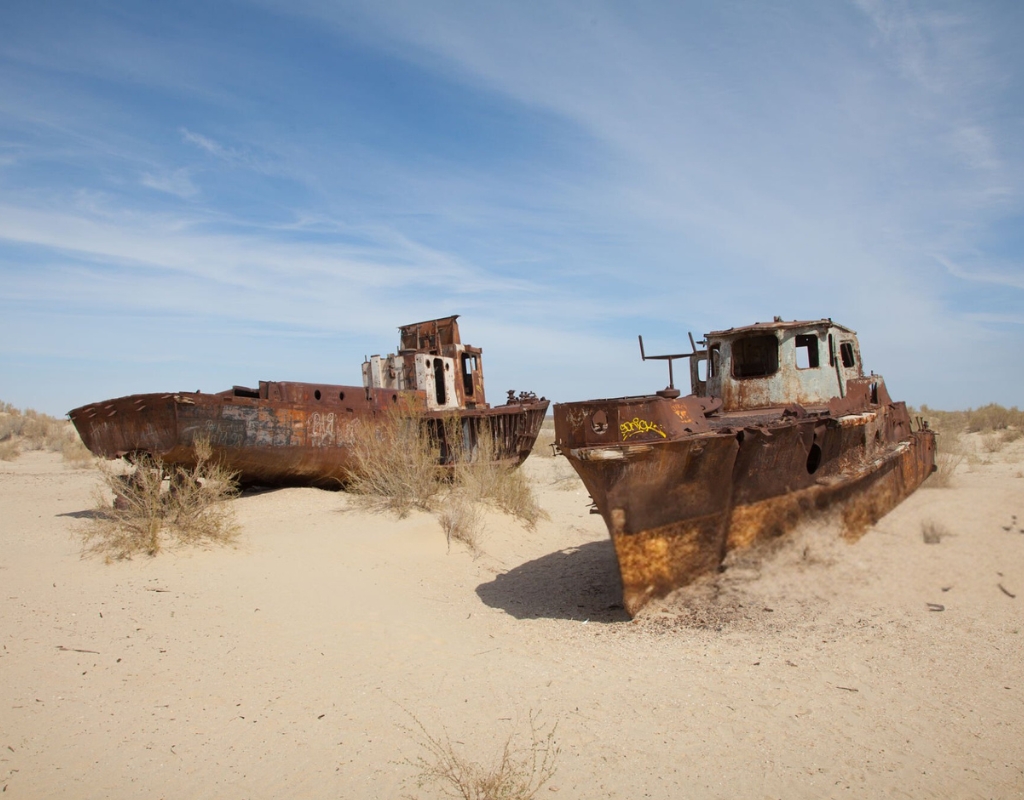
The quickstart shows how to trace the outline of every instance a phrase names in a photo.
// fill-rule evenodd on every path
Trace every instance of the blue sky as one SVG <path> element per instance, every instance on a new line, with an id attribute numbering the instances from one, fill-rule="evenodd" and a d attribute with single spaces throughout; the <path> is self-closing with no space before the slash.
<path id="1" fill-rule="evenodd" d="M 860 2 L 318 2 L 13 2 L 0 4 L 0 400 L 57 414 L 87 402 L 136 392 L 227 388 L 269 379 L 359 384 L 363 355 L 394 351 L 400 324 L 459 312 L 464 340 L 484 348 L 489 398 L 500 403 L 506 389 L 530 389 L 559 401 L 654 391 L 665 384 L 664 364 L 640 363 L 636 334 L 655 352 L 688 351 L 688 335 L 762 320 L 830 317 L 858 330 L 866 365 L 885 376 L 892 396 L 941 408 L 1023 403 L 1024 390 L 1024 7 L 1022 3 Z"/>

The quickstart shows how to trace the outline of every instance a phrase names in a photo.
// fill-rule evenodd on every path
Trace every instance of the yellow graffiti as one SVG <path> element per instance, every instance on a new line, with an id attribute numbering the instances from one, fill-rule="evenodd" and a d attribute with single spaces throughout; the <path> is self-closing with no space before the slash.
<path id="1" fill-rule="evenodd" d="M 651 432 L 656 433 L 663 438 L 667 438 L 666 433 L 655 423 L 635 417 L 633 420 L 624 422 L 620 424 L 620 431 L 624 440 L 632 436 Z"/>

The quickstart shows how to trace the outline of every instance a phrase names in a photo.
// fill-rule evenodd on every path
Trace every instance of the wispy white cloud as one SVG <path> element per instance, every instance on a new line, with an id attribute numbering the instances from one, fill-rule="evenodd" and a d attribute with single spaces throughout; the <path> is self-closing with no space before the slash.
<path id="1" fill-rule="evenodd" d="M 188 319 L 190 330 L 256 330 L 269 323 L 310 343 L 343 333 L 354 341 L 375 325 L 462 311 L 476 338 L 513 375 L 535 370 L 554 388 L 519 382 L 550 394 L 613 393 L 616 375 L 645 376 L 634 363 L 635 334 L 685 345 L 685 334 L 763 318 L 829 315 L 860 328 L 873 367 L 912 376 L 918 391 L 958 398 L 984 391 L 920 365 L 919 352 L 970 348 L 1009 312 L 983 305 L 1022 289 L 1020 246 L 1007 231 L 1023 216 L 1024 158 L 1019 148 L 1021 59 L 992 6 L 910 2 L 806 3 L 787 6 L 655 4 L 627 11 L 612 2 L 496 4 L 354 0 L 343 7 L 320 0 L 266 1 L 249 4 L 244 31 L 171 14 L 70 9 L 65 27 L 25 23 L 0 45 L 14 72 L 0 76 L 0 140 L 12 142 L 0 195 L 0 302 L 23 322 L 33 298 L 58 297 L 62 308 L 146 308 L 158 319 Z M 1024 385 L 1009 376 L 998 385 L 1003 398 Z M 97 315 L 95 337 L 113 335 Z M 957 291 L 970 285 L 971 306 Z M 21 269 L 26 253 L 37 270 Z"/>
<path id="2" fill-rule="evenodd" d="M 988 284 L 1015 289 L 1024 289 L 1024 268 L 1019 265 L 1003 270 L 995 269 L 991 265 L 967 267 L 944 256 L 936 255 L 936 259 L 946 270 L 951 275 L 962 280 Z M 974 314 L 975 319 L 980 318 Z"/>
<path id="3" fill-rule="evenodd" d="M 141 178 L 142 185 L 155 190 L 167 193 L 185 199 L 192 198 L 198 194 L 199 190 L 193 182 L 189 170 L 184 168 L 159 174 L 144 173 Z"/>

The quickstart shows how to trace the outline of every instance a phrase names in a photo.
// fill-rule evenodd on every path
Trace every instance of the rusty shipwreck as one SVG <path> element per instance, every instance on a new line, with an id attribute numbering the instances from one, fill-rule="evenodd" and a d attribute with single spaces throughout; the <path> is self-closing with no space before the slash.
<path id="1" fill-rule="evenodd" d="M 85 405 L 68 413 L 89 451 L 106 458 L 150 456 L 167 465 L 192 466 L 195 462 L 193 443 L 198 438 L 209 439 L 215 459 L 237 474 L 241 483 L 272 486 L 303 485 L 337 488 L 345 483 L 355 462 L 351 446 L 357 424 L 387 425 L 398 416 L 419 418 L 439 439 L 442 461 L 449 451 L 473 455 L 482 436 L 490 436 L 494 458 L 521 463 L 529 455 L 550 403 L 530 393 L 510 394 L 506 404 L 492 407 L 485 401 L 482 350 L 461 342 L 456 315 L 400 327 L 400 346 L 397 354 L 369 356 L 362 365 L 362 386 L 261 381 L 256 389 L 238 386 L 218 393 L 189 392 L 140 394 Z M 462 436 L 457 448 L 446 448 L 445 436 Z"/>
<path id="2" fill-rule="evenodd" d="M 833 507 L 848 537 L 855 538 L 917 488 L 934 469 L 935 438 L 924 422 L 913 423 L 904 403 L 891 400 L 881 375 L 864 375 L 856 332 L 829 319 L 785 322 L 779 320 L 709 333 L 686 354 L 647 356 L 640 339 L 641 357 L 669 360 L 670 387 L 651 395 L 555 404 L 555 446 L 579 473 L 611 535 L 620 567 L 624 608 L 632 615 L 653 598 L 661 597 L 699 576 L 719 569 L 727 553 L 785 533 L 807 514 Z M 689 358 L 692 393 L 683 397 L 673 384 L 672 361 Z"/>

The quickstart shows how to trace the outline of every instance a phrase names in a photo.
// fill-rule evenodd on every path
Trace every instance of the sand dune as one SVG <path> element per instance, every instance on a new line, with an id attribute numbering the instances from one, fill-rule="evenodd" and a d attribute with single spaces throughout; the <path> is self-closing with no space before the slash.
<path id="1" fill-rule="evenodd" d="M 853 545 L 838 540 L 826 520 L 814 521 L 774 550 L 738 559 L 720 576 L 651 606 L 631 622 L 618 604 L 615 561 L 603 522 L 589 513 L 581 485 L 563 481 L 568 466 L 560 460 L 533 457 L 526 465 L 549 517 L 531 531 L 497 513 L 487 515 L 478 558 L 447 542 L 434 517 L 421 513 L 400 521 L 352 509 L 345 494 L 293 489 L 244 496 L 234 503 L 243 534 L 235 547 L 177 551 L 110 565 L 83 557 L 76 532 L 93 503 L 97 472 L 67 469 L 54 454 L 32 452 L 0 465 L 0 781 L 5 797 L 394 797 L 417 793 L 410 761 L 422 753 L 415 721 L 472 758 L 487 762 L 511 731 L 527 732 L 531 713 L 554 731 L 561 752 L 556 774 L 539 796 L 640 798 L 1011 797 L 1024 790 L 1024 440 L 962 467 L 951 489 L 921 489 Z M 937 527 L 939 542 L 927 544 L 921 530 L 927 522 Z"/>

